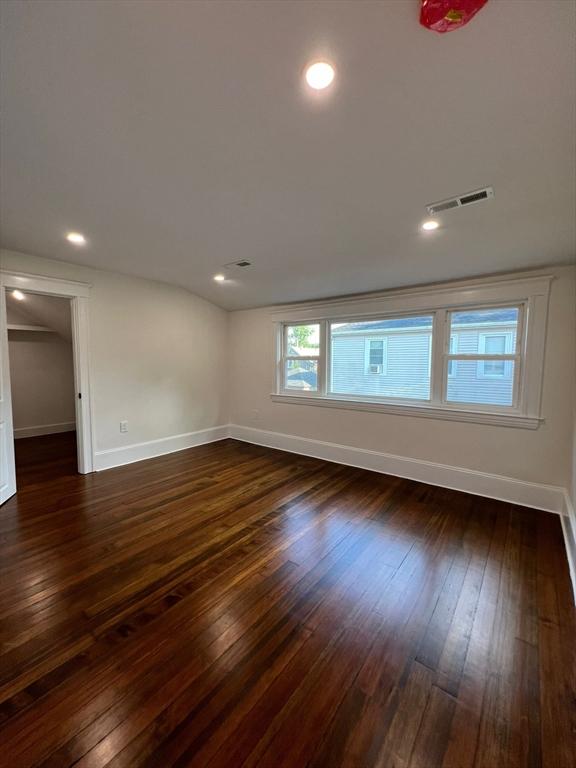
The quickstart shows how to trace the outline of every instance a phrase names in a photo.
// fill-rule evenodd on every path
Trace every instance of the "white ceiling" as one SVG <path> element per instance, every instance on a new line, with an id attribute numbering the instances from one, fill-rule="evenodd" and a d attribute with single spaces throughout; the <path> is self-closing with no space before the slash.
<path id="1" fill-rule="evenodd" d="M 4 247 L 180 284 L 228 309 L 364 291 L 570 261 L 575 255 L 575 45 L 575 4 L 564 0 L 522 3 L 515 0 L 491 0 L 466 28 L 441 36 L 418 26 L 418 0 L 346 1 L 171 2 L 13 0 L 2 5 L 2 230 Z M 426 203 L 492 184 L 495 200 L 441 216 L 443 228 L 429 236 L 418 231 Z M 336 85 L 328 96 L 314 98 L 302 88 L 302 68 L 310 59 L 329 56 L 338 68 Z M 254 265 L 221 286 L 211 279 L 224 263 L 249 258 Z M 91 241 L 82 251 L 62 239 L 68 229 L 82 231 Z"/>

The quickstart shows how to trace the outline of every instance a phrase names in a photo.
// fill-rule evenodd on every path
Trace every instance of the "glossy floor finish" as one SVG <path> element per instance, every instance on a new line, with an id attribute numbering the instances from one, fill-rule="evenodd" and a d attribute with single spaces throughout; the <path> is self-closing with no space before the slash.
<path id="1" fill-rule="evenodd" d="M 576 766 L 575 619 L 559 519 L 553 515 L 229 440 L 85 477 L 76 476 L 71 435 L 18 441 L 20 492 L 1 509 L 3 576 L 0 590 L 3 654 L 0 683 L 1 757 L 10 768 L 157 766 L 296 768 L 409 768 L 500 768 L 520 766 L 566 768 Z"/>

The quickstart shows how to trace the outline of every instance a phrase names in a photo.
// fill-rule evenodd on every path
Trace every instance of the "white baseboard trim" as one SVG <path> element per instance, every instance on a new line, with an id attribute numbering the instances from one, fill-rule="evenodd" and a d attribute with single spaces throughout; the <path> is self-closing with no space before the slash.
<path id="1" fill-rule="evenodd" d="M 61 423 L 15 428 L 14 431 L 14 439 L 16 439 L 46 435 L 67 432 L 76 430 L 76 426 L 75 422 L 67 422 L 65 423 Z"/>
<path id="2" fill-rule="evenodd" d="M 568 491 L 565 490 L 565 497 L 564 514 L 562 517 L 562 525 L 568 561 L 569 565 L 575 603 L 576 605 L 576 510 L 574 504 L 570 498 Z"/>
<path id="3" fill-rule="evenodd" d="M 225 439 L 229 436 L 229 425 L 224 425 L 197 431 L 181 434 L 101 451 L 96 451 L 94 457 L 94 471 L 100 471 L 132 463 L 187 449 L 193 447 Z"/>
<path id="4" fill-rule="evenodd" d="M 533 483 L 498 475 L 447 465 L 311 439 L 231 424 L 230 429 L 230 438 L 369 470 L 435 485 L 559 514 L 565 514 L 565 493 L 563 487 Z"/>

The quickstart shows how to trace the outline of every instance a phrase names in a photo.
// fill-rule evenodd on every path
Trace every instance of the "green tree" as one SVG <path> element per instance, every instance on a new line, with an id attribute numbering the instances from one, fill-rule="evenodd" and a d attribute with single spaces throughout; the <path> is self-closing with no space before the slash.
<path id="1" fill-rule="evenodd" d="M 296 326 L 291 329 L 291 334 L 293 337 L 293 342 L 296 347 L 300 348 L 307 347 L 311 346 L 309 342 L 310 337 L 312 333 L 312 329 L 307 326 Z"/>

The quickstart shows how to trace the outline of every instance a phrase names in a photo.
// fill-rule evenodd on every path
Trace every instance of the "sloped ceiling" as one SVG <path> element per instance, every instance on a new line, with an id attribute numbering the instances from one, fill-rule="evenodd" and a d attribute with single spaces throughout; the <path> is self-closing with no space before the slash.
<path id="1" fill-rule="evenodd" d="M 442 36 L 418 26 L 418 0 L 368 2 L 320 0 L 173 2 L 13 0 L 2 7 L 2 55 L 1 216 L 3 243 L 7 248 L 177 283 L 229 309 L 364 291 L 570 261 L 574 258 L 575 3 L 559 0 L 531 2 L 491 0 L 466 28 Z M 442 214 L 440 231 L 428 236 L 419 231 L 427 203 L 491 184 L 497 194 L 492 202 Z M 302 72 L 307 61 L 328 56 L 337 67 L 337 81 L 330 93 L 315 98 L 302 87 Z M 223 264 L 245 257 L 254 264 L 220 286 L 211 279 Z M 74 249 L 62 237 L 70 228 L 85 233 L 91 241 L 85 249 Z"/>
<path id="2" fill-rule="evenodd" d="M 16 299 L 7 291 L 7 316 L 9 324 L 33 325 L 46 327 L 51 329 L 66 341 L 71 341 L 71 319 L 70 300 L 62 298 L 43 295 L 26 293 L 23 302 Z"/>

